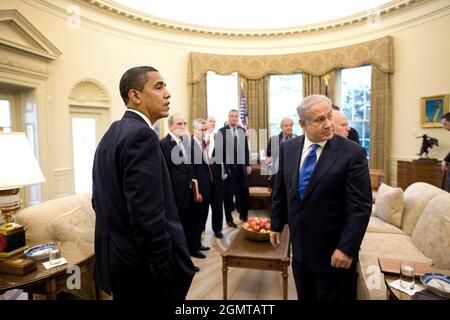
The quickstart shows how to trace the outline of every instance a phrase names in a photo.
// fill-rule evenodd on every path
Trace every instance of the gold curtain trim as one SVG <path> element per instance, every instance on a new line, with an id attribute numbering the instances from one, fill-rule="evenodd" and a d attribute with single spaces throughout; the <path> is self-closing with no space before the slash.
<path id="1" fill-rule="evenodd" d="M 394 64 L 393 39 L 390 35 L 382 38 L 353 45 L 319 51 L 292 54 L 278 55 L 251 56 L 233 55 L 224 55 L 208 54 L 193 52 L 190 53 L 188 69 L 188 84 L 198 83 L 209 70 L 223 75 L 237 72 L 249 79 L 259 79 L 271 73 L 280 74 L 291 74 L 297 72 L 305 72 L 314 76 L 318 76 L 323 75 L 337 68 L 346 68 L 357 67 L 370 64 L 375 65 L 383 72 L 388 73 L 394 73 Z"/>

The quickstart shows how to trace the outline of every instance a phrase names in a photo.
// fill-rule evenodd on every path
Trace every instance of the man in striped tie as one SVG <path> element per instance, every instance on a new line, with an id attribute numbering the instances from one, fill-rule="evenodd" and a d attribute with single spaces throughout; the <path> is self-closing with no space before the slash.
<path id="1" fill-rule="evenodd" d="M 313 95 L 304 99 L 297 108 L 301 126 L 305 134 L 282 143 L 280 147 L 279 169 L 273 191 L 271 219 L 271 242 L 276 248 L 279 244 L 280 234 L 285 224 L 289 222 L 293 253 L 292 267 L 299 299 L 306 301 L 325 300 L 349 300 L 355 298 L 356 272 L 356 265 L 361 242 L 365 233 L 370 216 L 372 200 L 369 171 L 365 151 L 361 146 L 333 133 L 331 101 L 323 95 Z"/>

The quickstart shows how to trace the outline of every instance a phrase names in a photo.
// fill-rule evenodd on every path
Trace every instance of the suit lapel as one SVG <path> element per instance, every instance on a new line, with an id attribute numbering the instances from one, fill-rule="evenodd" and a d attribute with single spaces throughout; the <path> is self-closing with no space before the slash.
<path id="1" fill-rule="evenodd" d="M 289 168 L 288 172 L 290 173 L 291 179 L 291 185 L 295 186 L 295 190 L 298 189 L 298 185 L 299 169 L 303 146 L 304 144 L 304 134 L 297 139 L 292 140 L 293 146 L 288 148 L 285 153 L 286 157 L 283 161 L 288 164 Z M 300 200 L 298 196 L 298 191 L 295 192 L 295 197 Z"/>
<path id="2" fill-rule="evenodd" d="M 311 179 L 308 185 L 304 195 L 303 202 L 308 197 L 324 175 L 325 175 L 328 169 L 330 168 L 337 158 L 336 151 L 337 153 L 338 148 L 335 137 L 328 141 L 323 150 L 318 161 L 311 177 Z"/>

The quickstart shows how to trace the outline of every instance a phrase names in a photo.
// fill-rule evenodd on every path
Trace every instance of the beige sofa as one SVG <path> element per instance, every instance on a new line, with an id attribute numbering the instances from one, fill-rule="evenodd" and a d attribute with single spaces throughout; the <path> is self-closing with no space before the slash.
<path id="1" fill-rule="evenodd" d="M 378 264 L 378 257 L 409 260 L 428 263 L 439 269 L 450 269 L 450 193 L 426 183 L 419 182 L 411 185 L 403 192 L 400 188 L 393 188 L 383 184 L 378 191 L 377 199 L 374 205 L 374 209 L 364 238 L 361 247 L 360 260 L 357 267 L 359 276 L 357 290 L 358 299 L 386 299 L 386 288 L 383 277 Z"/>
<path id="2" fill-rule="evenodd" d="M 74 195 L 47 201 L 37 205 L 23 209 L 16 214 L 16 221 L 24 226 L 26 231 L 26 241 L 43 242 L 47 240 L 89 243 L 93 245 L 94 241 L 95 219 L 95 213 L 92 208 L 91 201 L 91 193 L 79 195 Z M 82 275 L 81 290 L 72 289 L 67 291 L 77 296 L 88 299 L 95 299 L 95 292 L 92 277 L 92 273 L 86 273 Z"/>

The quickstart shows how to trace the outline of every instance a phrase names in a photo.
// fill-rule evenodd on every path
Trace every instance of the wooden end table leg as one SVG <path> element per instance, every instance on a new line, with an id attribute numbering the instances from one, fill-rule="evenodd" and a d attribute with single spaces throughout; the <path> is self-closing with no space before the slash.
<path id="1" fill-rule="evenodd" d="M 283 287 L 283 300 L 287 300 L 288 296 L 288 266 L 286 265 L 285 264 L 282 268 Z"/>
<path id="2" fill-rule="evenodd" d="M 227 262 L 227 258 L 223 258 L 223 266 L 222 270 L 223 274 L 223 299 L 226 300 L 227 300 L 227 269 L 228 271 Z"/>

